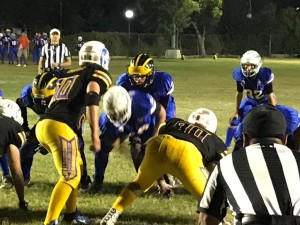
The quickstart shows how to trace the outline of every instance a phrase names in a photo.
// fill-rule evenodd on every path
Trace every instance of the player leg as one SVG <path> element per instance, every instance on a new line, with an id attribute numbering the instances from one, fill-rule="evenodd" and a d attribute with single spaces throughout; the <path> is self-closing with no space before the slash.
<path id="1" fill-rule="evenodd" d="M 5 153 L 4 155 L 0 157 L 0 165 L 2 172 L 2 182 L 0 186 L 0 188 L 11 188 L 13 185 L 12 176 L 11 178 L 10 171 L 7 156 Z"/>
<path id="2" fill-rule="evenodd" d="M 115 224 L 120 214 L 141 194 L 145 192 L 154 184 L 156 180 L 164 174 L 164 163 L 160 162 L 159 153 L 161 144 L 163 140 L 163 136 L 157 136 L 149 140 L 147 144 L 147 150 L 144 158 L 139 168 L 138 173 L 135 179 L 124 188 L 121 193 L 113 204 L 111 209 L 109 211 L 101 221 L 100 224 L 102 225 Z"/>
<path id="3" fill-rule="evenodd" d="M 50 224 L 58 220 L 60 214 L 65 205 L 66 207 L 66 212 L 64 220 L 72 222 L 74 221 L 78 224 L 89 224 L 91 220 L 78 214 L 76 205 L 78 186 L 80 181 L 82 162 L 79 149 L 77 136 L 71 128 L 65 124 L 54 120 L 45 119 L 37 123 L 36 131 L 37 137 L 40 143 L 52 154 L 55 166 L 59 174 L 60 178 L 52 193 L 44 224 Z"/>
<path id="4" fill-rule="evenodd" d="M 31 171 L 33 160 L 33 158 L 36 152 L 36 147 L 37 149 L 39 145 L 38 143 L 34 143 L 26 142 L 22 148 L 20 150 L 21 162 L 21 166 L 23 173 L 24 178 L 24 182 L 25 186 L 29 186 L 30 185 Z"/>

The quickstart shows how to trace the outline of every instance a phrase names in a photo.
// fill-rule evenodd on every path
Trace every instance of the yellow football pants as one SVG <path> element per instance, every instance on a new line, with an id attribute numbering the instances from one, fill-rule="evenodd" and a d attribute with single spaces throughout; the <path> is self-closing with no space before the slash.
<path id="1" fill-rule="evenodd" d="M 202 160 L 202 156 L 198 149 L 192 143 L 175 138 L 169 135 L 159 135 L 148 140 L 144 158 L 139 168 L 138 174 L 131 184 L 125 187 L 120 195 L 115 202 L 112 207 L 122 212 L 134 201 L 137 196 L 136 193 L 139 191 L 146 192 L 156 181 L 159 178 L 164 174 L 170 174 L 178 178 L 189 192 L 198 200 L 200 199 L 205 187 L 207 174 L 204 174 L 200 168 L 204 168 Z M 138 187 L 137 189 L 133 190 L 129 187 Z"/>

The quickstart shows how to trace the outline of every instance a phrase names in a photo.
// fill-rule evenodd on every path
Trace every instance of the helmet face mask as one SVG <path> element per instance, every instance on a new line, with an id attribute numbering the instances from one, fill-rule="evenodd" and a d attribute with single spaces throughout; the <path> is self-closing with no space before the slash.
<path id="1" fill-rule="evenodd" d="M 103 43 L 102 43 L 98 41 L 88 41 L 90 42 L 86 42 L 81 48 L 79 52 L 79 66 L 83 66 L 87 64 L 94 63 L 99 65 L 103 67 L 104 69 L 109 70 L 109 63 L 110 61 L 109 52 Z"/>
<path id="2" fill-rule="evenodd" d="M 213 111 L 210 110 L 205 108 L 198 108 L 190 114 L 188 118 L 188 122 L 194 124 L 199 125 L 203 127 L 209 131 L 213 133 L 216 133 L 217 127 L 217 118 Z"/>
<path id="3" fill-rule="evenodd" d="M 46 109 L 51 99 L 55 92 L 57 79 L 55 75 L 50 72 L 48 72 L 41 74 L 37 75 L 33 81 L 32 86 L 32 92 L 33 100 L 36 106 L 40 107 L 43 111 L 44 110 Z"/>
<path id="4" fill-rule="evenodd" d="M 153 82 L 155 70 L 154 72 L 154 62 L 152 58 L 146 54 L 140 54 L 136 56 L 130 61 L 130 66 L 129 64 L 127 74 L 129 77 L 132 85 L 138 86 L 144 88 L 148 86 Z"/>
<path id="5" fill-rule="evenodd" d="M 257 52 L 253 50 L 248 50 L 250 51 L 245 52 L 242 57 L 241 60 L 241 70 L 243 75 L 247 77 L 254 77 L 259 71 L 262 65 L 262 62 L 261 57 L 258 52 Z"/>
<path id="6" fill-rule="evenodd" d="M 120 86 L 114 86 L 110 88 L 109 88 L 107 92 L 105 94 L 103 98 L 103 109 L 111 123 L 115 126 L 118 127 L 126 125 L 126 123 L 130 120 L 131 114 L 131 99 L 126 89 Z"/>

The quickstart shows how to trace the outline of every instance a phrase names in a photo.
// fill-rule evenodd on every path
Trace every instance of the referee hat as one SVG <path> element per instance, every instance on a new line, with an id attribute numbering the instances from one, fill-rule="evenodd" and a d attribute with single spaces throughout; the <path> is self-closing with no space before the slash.
<path id="1" fill-rule="evenodd" d="M 282 113 L 273 106 L 271 105 L 263 104 L 255 107 L 250 111 L 244 119 L 243 124 L 243 132 L 253 138 L 272 137 L 277 137 L 286 133 L 286 122 L 284 117 Z"/>
<path id="2" fill-rule="evenodd" d="M 58 28 L 52 28 L 54 29 L 50 30 L 49 34 L 50 32 L 50 35 L 55 33 L 59 35 L 60 35 L 60 30 L 56 29 Z"/>

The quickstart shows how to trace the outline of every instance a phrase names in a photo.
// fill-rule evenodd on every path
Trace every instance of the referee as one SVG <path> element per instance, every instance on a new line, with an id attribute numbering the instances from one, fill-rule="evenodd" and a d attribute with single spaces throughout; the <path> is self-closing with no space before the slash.
<path id="1" fill-rule="evenodd" d="M 61 35 L 60 31 L 55 28 L 50 31 L 50 43 L 45 44 L 42 48 L 39 63 L 38 70 L 38 74 L 42 74 L 44 72 L 50 71 L 54 72 L 58 72 L 66 67 L 71 66 L 72 61 L 71 60 L 71 56 L 69 51 L 67 47 L 64 43 L 60 43 L 60 39 Z"/>
<path id="2" fill-rule="evenodd" d="M 269 105 L 259 105 L 251 110 L 244 120 L 244 144 L 246 147 L 227 156 L 221 160 L 214 169 L 207 183 L 206 188 L 198 206 L 199 218 L 198 225 L 216 225 L 226 216 L 226 208 L 229 204 L 235 216 L 235 224 L 252 225 L 296 225 L 300 224 L 300 193 L 299 189 L 300 185 L 299 171 L 300 167 L 300 153 L 292 150 L 285 146 L 286 140 L 286 123 L 283 114 L 274 107 Z"/>

